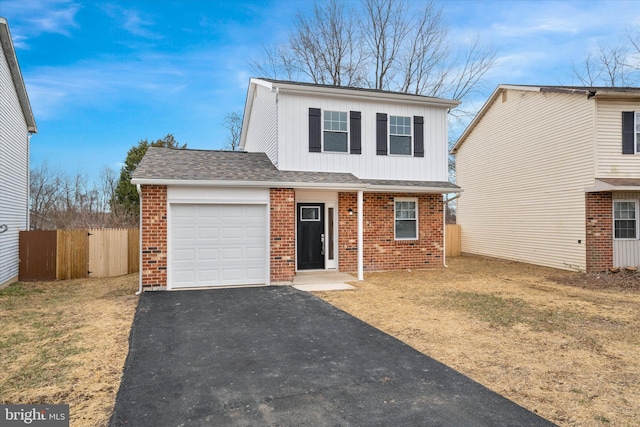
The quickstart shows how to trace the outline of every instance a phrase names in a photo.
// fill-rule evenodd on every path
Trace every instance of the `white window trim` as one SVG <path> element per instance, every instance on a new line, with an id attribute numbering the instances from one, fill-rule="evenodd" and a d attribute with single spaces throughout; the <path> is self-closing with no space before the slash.
<path id="1" fill-rule="evenodd" d="M 395 241 L 415 241 L 419 240 L 419 207 L 418 198 L 396 197 L 394 200 L 394 215 L 393 219 L 394 237 Z M 416 228 L 416 238 L 400 238 L 396 236 L 396 202 L 407 202 L 407 201 L 415 203 L 415 210 L 416 216 L 415 220 Z"/>
<path id="2" fill-rule="evenodd" d="M 349 111 L 333 110 L 329 110 L 321 109 L 322 128 L 321 135 L 322 151 L 323 153 L 338 154 L 349 154 L 350 143 L 349 139 L 350 133 L 350 115 Z M 347 137 L 347 144 L 346 151 L 329 151 L 325 150 L 325 131 L 341 133 L 346 133 Z M 346 113 L 347 115 L 346 120 L 347 130 L 345 131 L 325 130 L 324 125 L 324 116 L 325 112 L 331 112 Z"/>
<path id="3" fill-rule="evenodd" d="M 412 157 L 414 154 L 414 129 L 413 116 L 393 115 L 389 114 L 387 134 L 388 136 L 388 144 L 387 142 L 388 155 L 393 156 L 408 157 Z M 410 140 L 410 154 L 391 154 L 391 136 L 409 136 Z M 401 134 L 391 134 L 391 117 L 398 117 L 409 118 L 410 133 L 409 135 Z"/>
<path id="4" fill-rule="evenodd" d="M 640 148 L 638 145 L 639 141 L 638 140 L 639 130 L 638 132 L 637 128 L 640 123 L 640 111 L 634 111 L 634 126 L 633 130 L 634 136 L 634 146 L 635 154 L 640 154 Z"/>
<path id="5" fill-rule="evenodd" d="M 614 199 L 612 205 L 612 229 L 613 239 L 619 241 L 631 241 L 639 239 L 640 219 L 639 215 L 640 211 L 640 199 Z M 632 238 L 615 238 L 615 220 L 616 222 L 615 213 L 615 202 L 635 202 L 635 212 L 636 232 L 636 236 Z"/>

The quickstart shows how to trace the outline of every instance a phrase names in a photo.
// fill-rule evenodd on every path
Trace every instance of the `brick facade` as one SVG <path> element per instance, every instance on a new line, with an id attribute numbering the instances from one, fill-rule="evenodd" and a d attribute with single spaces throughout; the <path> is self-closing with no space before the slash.
<path id="1" fill-rule="evenodd" d="M 444 263 L 443 207 L 441 194 L 374 193 L 364 193 L 363 232 L 364 247 L 363 254 L 365 271 L 375 271 L 442 267 Z M 339 193 L 339 271 L 357 272 L 357 193 Z M 395 197 L 411 197 L 418 198 L 418 221 L 419 240 L 394 240 L 394 201 Z M 354 215 L 348 215 L 349 207 L 354 211 Z"/>
<path id="2" fill-rule="evenodd" d="M 142 283 L 143 287 L 167 287 L 167 187 L 156 185 L 143 185 L 141 201 L 142 209 L 141 215 L 142 233 Z"/>
<path id="3" fill-rule="evenodd" d="M 295 236 L 296 220 L 295 193 L 293 189 L 274 188 L 270 190 L 270 257 L 271 269 L 270 276 L 272 282 L 291 282 L 295 275 Z"/>
<path id="4" fill-rule="evenodd" d="M 585 193 L 586 221 L 586 268 L 587 272 L 603 271 L 613 266 L 613 208 L 612 193 L 608 192 L 599 192 L 595 193 Z"/>

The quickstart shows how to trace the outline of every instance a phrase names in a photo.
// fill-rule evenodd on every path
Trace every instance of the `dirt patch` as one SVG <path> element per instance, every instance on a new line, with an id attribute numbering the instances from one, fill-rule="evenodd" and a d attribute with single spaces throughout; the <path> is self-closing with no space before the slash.
<path id="1" fill-rule="evenodd" d="M 365 282 L 353 283 L 356 289 L 349 291 L 317 293 L 325 300 L 405 342 L 420 351 L 452 367 L 530 410 L 562 426 L 640 425 L 640 360 L 640 294 L 635 273 L 625 272 L 588 275 L 481 257 L 459 257 L 448 260 L 448 269 L 365 274 Z"/>
<path id="2" fill-rule="evenodd" d="M 0 399 L 1 403 L 70 404 L 71 426 L 106 426 L 114 405 L 128 348 L 128 338 L 138 298 L 134 294 L 137 289 L 137 274 L 114 278 L 85 279 L 51 282 L 17 283 L 0 291 L 0 367 Z"/>

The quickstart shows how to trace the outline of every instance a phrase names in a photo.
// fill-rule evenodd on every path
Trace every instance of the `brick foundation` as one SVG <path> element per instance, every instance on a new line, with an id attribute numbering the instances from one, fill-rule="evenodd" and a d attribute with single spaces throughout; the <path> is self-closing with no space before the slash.
<path id="1" fill-rule="evenodd" d="M 141 201 L 142 207 L 141 219 L 142 229 L 142 271 L 141 271 L 143 287 L 167 287 L 167 187 L 155 185 L 143 185 Z"/>
<path id="2" fill-rule="evenodd" d="M 365 271 L 375 271 L 442 267 L 444 263 L 443 208 L 441 194 L 374 193 L 364 193 L 364 237 L 364 249 L 363 254 Z M 357 211 L 357 193 L 339 193 L 339 271 L 350 272 L 357 272 L 357 215 L 348 215 L 349 208 Z M 394 201 L 395 197 L 418 197 L 419 240 L 394 240 Z"/>
<path id="3" fill-rule="evenodd" d="M 272 282 L 291 282 L 295 275 L 295 236 L 296 220 L 295 193 L 293 189 L 284 189 L 276 188 L 270 190 L 270 260 L 271 268 L 270 277 Z"/>
<path id="4" fill-rule="evenodd" d="M 613 266 L 613 208 L 612 193 L 608 192 L 598 192 L 596 193 L 585 193 L 586 231 L 586 268 L 587 272 L 595 272 L 605 270 Z"/>

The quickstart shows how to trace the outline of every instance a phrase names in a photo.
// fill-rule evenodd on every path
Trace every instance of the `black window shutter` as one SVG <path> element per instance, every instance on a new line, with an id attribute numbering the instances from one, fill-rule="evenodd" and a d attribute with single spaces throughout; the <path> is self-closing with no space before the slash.
<path id="1" fill-rule="evenodd" d="M 361 154 L 361 112 L 357 111 L 350 111 L 350 154 Z"/>
<path id="2" fill-rule="evenodd" d="M 622 112 L 622 154 L 635 154 L 634 139 L 634 118 L 635 112 Z"/>
<path id="3" fill-rule="evenodd" d="M 387 115 L 383 113 L 376 113 L 376 143 L 377 155 L 387 155 Z"/>
<path id="4" fill-rule="evenodd" d="M 422 116 L 414 116 L 414 157 L 424 157 L 424 120 Z"/>
<path id="5" fill-rule="evenodd" d="M 321 110 L 316 108 L 309 108 L 309 152 L 321 152 Z"/>

